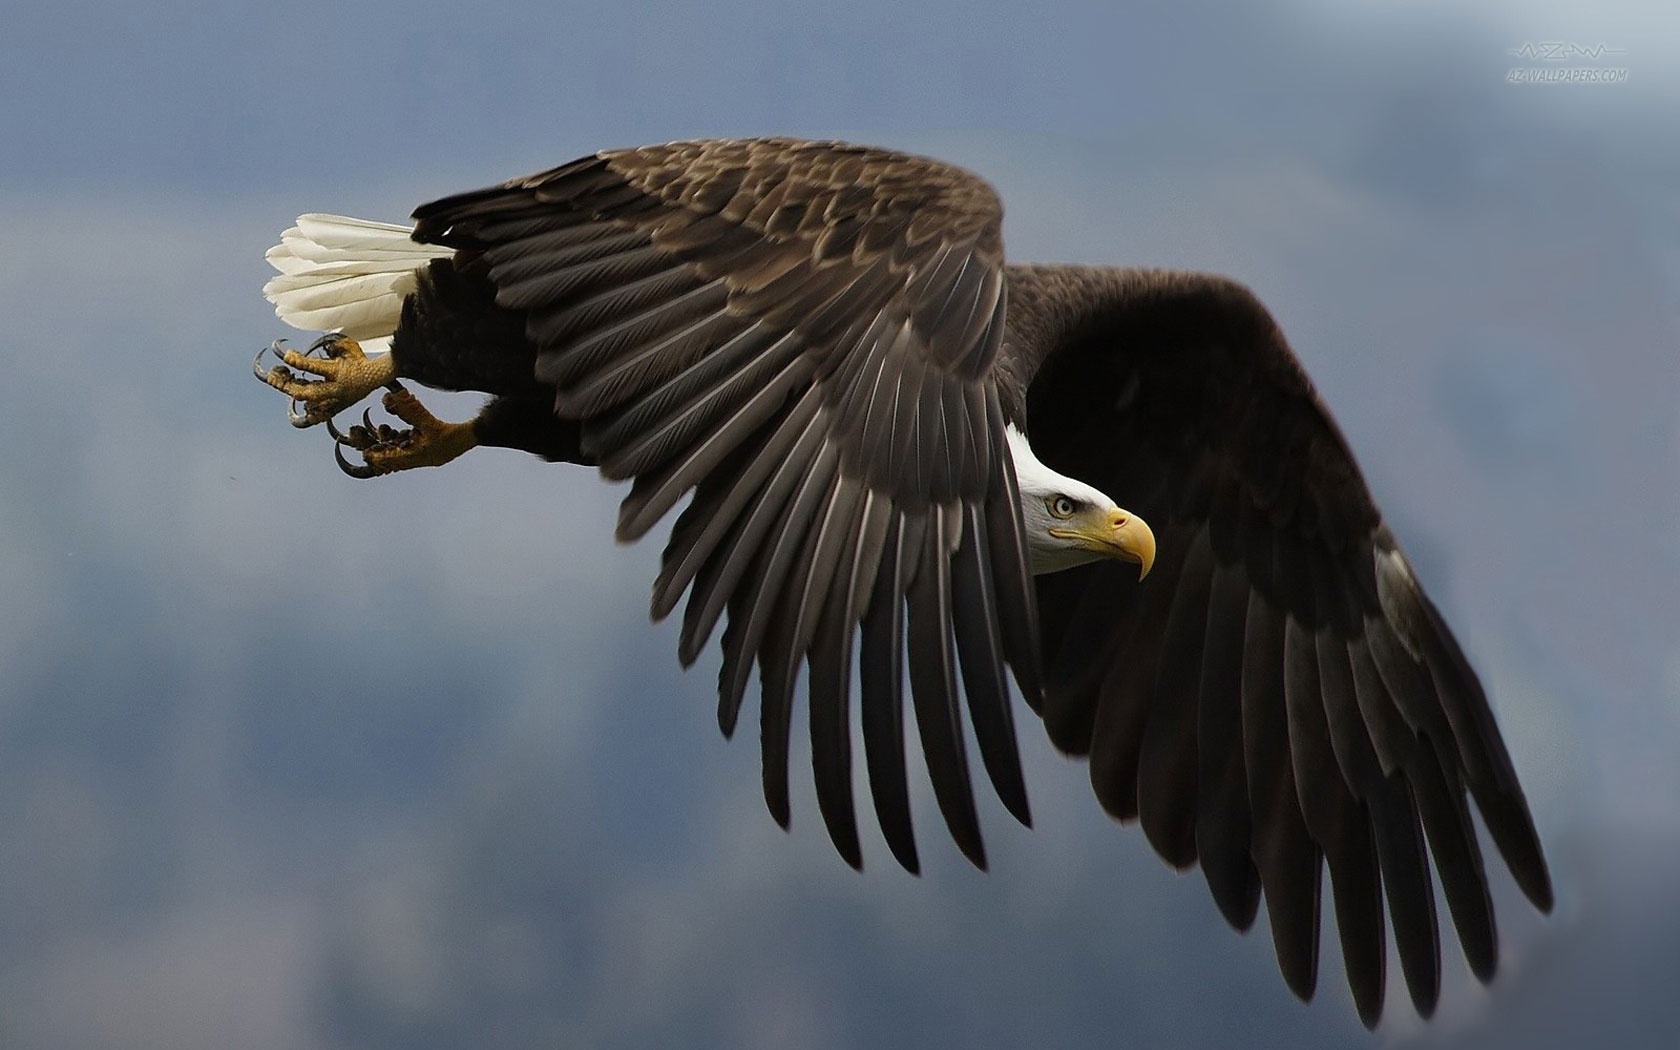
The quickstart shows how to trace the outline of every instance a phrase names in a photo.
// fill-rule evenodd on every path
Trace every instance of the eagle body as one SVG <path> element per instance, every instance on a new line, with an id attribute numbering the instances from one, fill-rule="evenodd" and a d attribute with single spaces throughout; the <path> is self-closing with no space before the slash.
<path id="1" fill-rule="evenodd" d="M 283 320 L 339 333 L 260 376 L 303 406 L 294 423 L 328 423 L 338 441 L 367 457 L 357 476 L 445 462 L 478 445 L 514 448 L 632 480 L 617 535 L 633 541 L 682 504 L 653 588 L 653 616 L 683 612 L 678 657 L 692 663 L 722 623 L 718 721 L 731 734 L 756 671 L 765 801 L 787 825 L 791 710 L 804 671 L 818 809 L 839 853 L 859 866 L 850 730 L 855 705 L 871 802 L 894 859 L 918 870 L 905 768 L 907 707 L 943 819 L 963 854 L 985 866 L 966 747 L 971 732 L 987 778 L 1010 813 L 1030 820 L 1015 738 L 1010 679 L 1061 751 L 1087 757 L 1096 798 L 1119 821 L 1136 821 L 1169 864 L 1201 867 L 1222 914 L 1245 930 L 1265 903 L 1281 972 L 1303 999 L 1316 988 L 1322 872 L 1328 867 L 1349 985 L 1366 1024 L 1381 1016 L 1390 932 L 1413 1003 L 1427 1016 L 1440 993 L 1437 879 L 1472 971 L 1486 981 L 1496 969 L 1497 936 L 1471 801 L 1522 891 L 1542 910 L 1551 907 L 1550 879 L 1526 802 L 1480 683 L 1382 517 L 1348 446 L 1268 311 L 1245 287 L 1204 273 L 1006 263 L 998 197 L 980 177 L 936 160 L 841 143 L 757 139 L 686 142 L 598 153 L 525 178 L 424 204 L 407 227 L 307 214 L 268 256 L 282 274 L 265 289 Z M 491 395 L 470 424 L 442 424 L 418 407 L 400 381 Z M 386 383 L 386 405 L 415 428 L 332 427 L 331 417 Z"/>

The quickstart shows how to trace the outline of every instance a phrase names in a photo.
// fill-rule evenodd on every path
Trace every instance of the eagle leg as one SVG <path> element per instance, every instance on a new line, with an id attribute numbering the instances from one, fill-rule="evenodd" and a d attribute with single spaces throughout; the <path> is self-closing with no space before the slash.
<path id="1" fill-rule="evenodd" d="M 379 386 L 393 384 L 396 378 L 395 364 L 390 353 L 368 357 L 356 341 L 339 334 L 327 334 L 302 353 L 284 346 L 281 339 L 259 352 L 253 362 L 253 373 L 261 380 L 293 399 L 288 417 L 294 426 L 307 427 L 329 420 L 333 415 L 359 402 Z M 273 353 L 282 363 L 265 371 L 261 364 L 265 353 Z M 298 372 L 319 378 L 309 379 Z"/>
<path id="2" fill-rule="evenodd" d="M 369 478 L 411 468 L 444 465 L 479 444 L 472 422 L 448 423 L 434 417 L 409 390 L 393 380 L 382 399 L 383 408 L 409 425 L 410 429 L 398 429 L 384 424 L 374 425 L 368 412 L 363 413 L 363 423 L 341 433 L 328 418 L 327 427 L 335 441 L 334 457 L 342 471 L 354 478 Z M 359 451 L 364 459 L 361 464 L 352 463 L 342 452 L 345 447 Z"/>

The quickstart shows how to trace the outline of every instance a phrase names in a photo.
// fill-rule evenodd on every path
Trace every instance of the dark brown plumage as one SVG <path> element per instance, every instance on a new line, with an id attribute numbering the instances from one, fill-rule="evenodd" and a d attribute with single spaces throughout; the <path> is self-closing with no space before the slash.
<path id="1" fill-rule="evenodd" d="M 455 250 L 431 264 L 408 299 L 392 347 L 398 375 L 498 395 L 474 423 L 477 440 L 598 465 L 605 476 L 635 480 L 619 514 L 618 536 L 636 540 L 691 493 L 664 553 L 651 604 L 657 619 L 685 605 L 678 655 L 691 664 L 725 616 L 718 722 L 733 733 L 753 668 L 758 668 L 765 800 L 787 825 L 791 711 L 800 664 L 808 665 L 812 762 L 820 813 L 841 856 L 861 865 L 849 753 L 854 656 L 866 770 L 876 816 L 895 859 L 917 871 L 905 770 L 904 679 L 937 804 L 957 845 L 977 866 L 985 863 L 966 750 L 965 708 L 988 780 L 1017 819 L 1029 821 L 1006 682 L 1011 674 L 1060 750 L 1088 756 L 1097 799 L 1118 820 L 1138 820 L 1157 851 L 1178 868 L 1201 862 L 1212 895 L 1231 925 L 1247 929 L 1264 899 L 1283 977 L 1303 999 L 1316 988 L 1321 871 L 1327 863 L 1349 982 L 1362 1020 L 1373 1025 L 1382 1010 L 1387 909 L 1411 999 L 1427 1015 L 1439 995 L 1440 961 L 1430 855 L 1472 970 L 1487 980 L 1498 955 L 1485 874 L 1466 799 L 1473 798 L 1520 887 L 1540 909 L 1551 905 L 1547 868 L 1521 791 L 1479 683 L 1382 520 L 1345 443 L 1268 313 L 1243 287 L 1205 274 L 1003 264 L 1000 203 L 983 180 L 940 162 L 848 145 L 765 139 L 682 143 L 610 152 L 417 209 L 414 239 Z M 1140 583 L 1112 560 L 1031 579 L 1006 425 L 1024 430 L 1046 465 L 1095 486 L 1152 524 L 1160 544 L 1153 573 Z"/>

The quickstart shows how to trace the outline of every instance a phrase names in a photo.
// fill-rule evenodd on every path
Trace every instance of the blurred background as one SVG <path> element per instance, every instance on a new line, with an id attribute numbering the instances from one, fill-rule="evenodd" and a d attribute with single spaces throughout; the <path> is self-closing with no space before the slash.
<path id="1" fill-rule="evenodd" d="M 1032 10 L 988 0 L 910 5 L 868 0 L 803 10 L 778 2 L 460 5 L 455 3 L 0 3 L 0 897 L 0 1046 L 89 1050 L 612 1047 L 1680 1046 L 1680 601 L 1680 407 L 1679 12 L 1644 3 L 1232 3 L 1158 11 Z M 1028 833 L 983 799 L 993 873 L 972 872 L 951 847 L 918 778 L 924 877 L 903 875 L 872 836 L 861 877 L 831 854 L 804 773 L 788 836 L 762 810 L 752 730 L 731 746 L 715 731 L 712 662 L 680 675 L 672 626 L 645 623 L 659 540 L 620 550 L 609 539 L 618 493 L 585 471 L 488 450 L 444 470 L 356 483 L 334 469 L 326 435 L 287 427 L 282 400 L 249 376 L 250 356 L 285 330 L 260 297 L 265 249 L 302 210 L 400 220 L 415 204 L 613 146 L 693 136 L 770 133 L 842 137 L 936 154 L 987 175 L 1003 194 L 1012 257 L 1217 270 L 1249 283 L 1276 313 L 1359 453 L 1368 478 L 1489 687 L 1555 870 L 1559 907 L 1537 917 L 1490 856 L 1504 948 L 1499 979 L 1479 987 L 1448 940 L 1442 1007 L 1427 1026 L 1412 1014 L 1392 964 L 1388 1017 L 1374 1037 L 1359 1028 L 1328 936 L 1316 1001 L 1299 1005 L 1278 978 L 1264 922 L 1244 937 L 1223 926 L 1197 872 L 1177 876 L 1096 807 L 1083 766 L 1057 756 L 1028 722 L 1022 738 L 1038 828 Z M 473 399 L 444 399 L 439 414 L 464 419 Z"/>

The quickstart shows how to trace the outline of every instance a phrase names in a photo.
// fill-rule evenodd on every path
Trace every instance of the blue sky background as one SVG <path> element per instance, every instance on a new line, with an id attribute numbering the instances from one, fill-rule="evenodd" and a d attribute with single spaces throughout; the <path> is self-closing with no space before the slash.
<path id="1" fill-rule="evenodd" d="M 1284 3 L 1049 13 L 996 3 L 796 5 L 462 5 L 0 4 L 0 652 L 0 1045 L 22 1048 L 768 1047 L 939 1046 L 1675 1046 L 1680 968 L 1680 541 L 1680 205 L 1680 17 L 1644 3 Z M 981 171 L 1001 189 L 1015 258 L 1194 267 L 1238 276 L 1268 301 L 1344 426 L 1379 497 L 1489 685 L 1554 866 L 1560 906 L 1543 920 L 1495 873 L 1505 958 L 1492 988 L 1475 985 L 1450 942 L 1440 1014 L 1421 1025 L 1392 974 L 1389 1017 L 1375 1037 L 1359 1029 L 1328 938 L 1317 1002 L 1297 1005 L 1276 974 L 1267 932 L 1225 929 L 1198 874 L 1175 875 L 1097 810 L 1083 768 L 1023 734 L 1037 829 L 1024 832 L 987 800 L 992 874 L 966 868 L 919 790 L 925 876 L 897 872 L 876 836 L 859 877 L 832 855 L 803 779 L 787 836 L 762 811 L 754 746 L 717 738 L 708 665 L 680 675 L 671 627 L 645 624 L 658 541 L 620 550 L 609 540 L 616 492 L 582 471 L 488 450 L 443 470 L 358 484 L 336 472 L 325 435 L 287 428 L 281 403 L 248 376 L 249 356 L 284 331 L 260 297 L 264 250 L 301 210 L 399 219 L 419 202 L 612 146 L 704 134 L 837 135 L 940 155 Z M 1506 84 L 1514 47 L 1545 40 L 1612 47 L 1625 84 Z"/>

